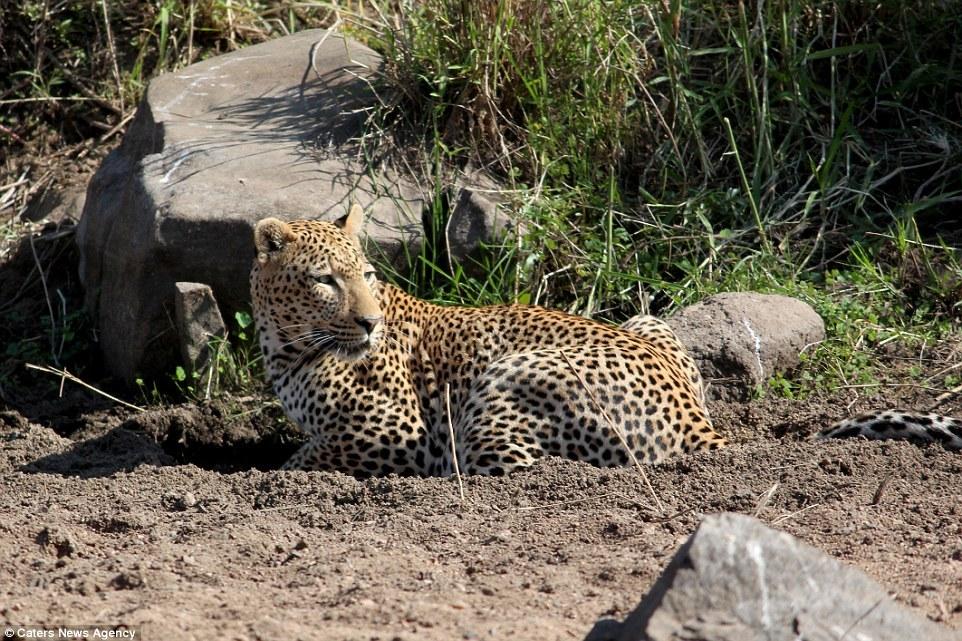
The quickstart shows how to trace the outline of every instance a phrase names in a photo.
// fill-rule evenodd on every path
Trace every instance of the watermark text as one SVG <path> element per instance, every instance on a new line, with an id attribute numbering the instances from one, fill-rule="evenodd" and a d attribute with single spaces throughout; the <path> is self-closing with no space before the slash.
<path id="1" fill-rule="evenodd" d="M 120 625 L 110 626 L 106 625 L 102 626 L 8 626 L 3 629 L 3 639 L 51 639 L 58 640 L 69 639 L 118 640 L 133 641 L 141 638 L 139 631 L 135 628 Z"/>

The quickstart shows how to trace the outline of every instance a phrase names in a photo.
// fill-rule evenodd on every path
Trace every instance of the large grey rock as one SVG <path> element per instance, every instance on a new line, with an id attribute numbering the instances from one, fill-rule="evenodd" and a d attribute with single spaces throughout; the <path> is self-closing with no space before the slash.
<path id="1" fill-rule="evenodd" d="M 729 400 L 747 400 L 758 385 L 763 383 L 776 373 L 786 373 L 797 367 L 802 349 L 825 339 L 824 322 L 811 306 L 799 300 L 786 296 L 746 292 L 718 294 L 685 308 L 666 320 L 697 363 L 704 379 L 709 384 L 708 397 Z"/>
<path id="2" fill-rule="evenodd" d="M 884 588 L 861 572 L 838 561 L 787 534 L 770 529 L 755 519 L 737 513 L 707 516 L 697 530 L 680 549 L 655 585 L 619 628 L 610 627 L 595 632 L 595 641 L 837 641 L 844 639 L 867 641 L 903 641 L 914 639 L 933 641 L 959 641 L 961 635 L 931 622 L 895 602 Z"/>
<path id="3" fill-rule="evenodd" d="M 373 252 L 399 259 L 406 252 L 417 254 L 422 234 L 420 223 L 423 199 L 414 182 L 383 166 L 371 168 L 362 161 L 357 142 L 366 109 L 378 100 L 369 81 L 381 61 L 371 49 L 324 30 L 311 30 L 216 57 L 153 80 L 121 147 L 109 155 L 89 185 L 83 216 L 77 233 L 88 308 L 98 325 L 106 365 L 116 375 L 129 380 L 139 372 L 169 371 L 177 352 L 171 320 L 175 281 L 209 282 L 225 316 L 248 304 L 248 271 L 254 254 L 250 231 L 257 220 L 269 216 L 284 218 L 333 218 L 345 214 L 352 200 L 360 203 L 369 214 L 366 232 Z"/>

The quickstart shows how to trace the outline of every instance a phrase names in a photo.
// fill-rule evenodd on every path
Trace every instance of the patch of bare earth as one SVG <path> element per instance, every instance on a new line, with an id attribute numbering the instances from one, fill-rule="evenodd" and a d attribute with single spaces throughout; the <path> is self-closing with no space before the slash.
<path id="1" fill-rule="evenodd" d="M 9 624 L 124 624 L 139 627 L 144 638 L 221 639 L 581 639 L 599 617 L 625 617 L 705 513 L 728 511 L 750 514 L 866 571 L 921 614 L 959 628 L 962 620 L 962 456 L 934 446 L 854 441 L 818 443 L 805 438 L 820 424 L 847 412 L 842 396 L 803 402 L 771 400 L 748 405 L 714 405 L 717 424 L 737 442 L 726 450 L 689 456 L 647 471 L 662 510 L 635 469 L 604 470 L 554 459 L 507 478 L 466 478 L 462 502 L 455 479 L 390 478 L 361 481 L 340 474 L 244 470 L 229 472 L 235 451 L 243 459 L 261 427 L 241 424 L 210 408 L 174 407 L 135 417 L 108 410 L 83 418 L 69 439 L 12 411 L 0 416 L 0 620 Z M 185 444 L 202 441 L 210 446 L 194 465 Z M 218 450 L 211 435 L 228 423 L 233 426 Z M 272 457 L 290 444 L 264 449 Z"/>

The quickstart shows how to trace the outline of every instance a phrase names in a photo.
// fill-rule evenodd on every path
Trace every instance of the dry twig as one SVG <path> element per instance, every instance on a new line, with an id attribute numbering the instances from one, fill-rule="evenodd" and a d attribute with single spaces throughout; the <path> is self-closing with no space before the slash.
<path id="1" fill-rule="evenodd" d="M 880 483 L 874 494 L 870 504 L 873 505 L 878 505 L 881 501 L 884 494 L 893 477 L 890 475 L 883 479 Z"/>
<path id="2" fill-rule="evenodd" d="M 459 466 L 454 432 L 450 409 L 450 384 L 445 384 L 445 396 L 447 423 L 449 432 L 452 459 L 455 472 L 457 477 L 460 497 L 462 503 L 465 499 L 464 488 Z"/>
<path id="3" fill-rule="evenodd" d="M 758 500 L 753 515 L 754 517 L 758 518 L 760 514 L 767 506 L 775 494 L 780 484 L 776 481 L 772 486 L 761 495 Z"/>
<path id="4" fill-rule="evenodd" d="M 660 513 L 664 514 L 664 508 L 652 485 L 648 476 L 644 468 L 637 459 L 627 440 L 626 436 L 618 426 L 614 423 L 593 392 L 588 386 L 582 375 L 576 368 L 566 353 L 562 350 L 560 354 L 576 377 L 583 388 L 589 396 L 601 415 L 618 437 L 626 451 L 628 456 L 641 476 L 655 503 Z"/>
<path id="5" fill-rule="evenodd" d="M 29 363 L 25 363 L 27 368 L 58 376 L 61 378 L 61 396 L 63 389 L 63 384 L 65 380 L 69 380 L 75 383 L 125 407 L 140 412 L 147 412 L 145 408 L 129 403 L 107 393 L 87 383 L 75 376 L 71 374 L 65 369 L 58 369 L 47 366 L 41 366 Z"/>
<path id="6" fill-rule="evenodd" d="M 101 5 L 108 44 L 108 48 L 112 65 L 112 72 L 117 86 L 118 96 L 120 103 L 120 113 L 122 114 L 125 110 L 123 91 L 123 85 L 119 69 L 117 58 L 117 53 L 113 38 L 112 31 L 106 0 L 101 0 Z"/>
<path id="7" fill-rule="evenodd" d="M 40 279 L 46 302 L 49 314 L 50 324 L 50 352 L 55 364 L 60 365 L 59 360 L 59 356 L 56 349 L 56 320 L 43 266 L 36 251 L 33 234 L 29 235 L 29 243 L 31 250 Z"/>

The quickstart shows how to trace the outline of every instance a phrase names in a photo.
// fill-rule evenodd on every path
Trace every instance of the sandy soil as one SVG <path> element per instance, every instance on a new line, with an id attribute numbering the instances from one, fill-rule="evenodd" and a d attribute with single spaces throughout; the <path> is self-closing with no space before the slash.
<path id="1" fill-rule="evenodd" d="M 820 425 L 848 411 L 842 396 L 808 401 L 766 400 L 747 405 L 712 405 L 717 424 L 737 442 L 727 450 L 690 456 L 648 470 L 661 510 L 635 469 L 603 470 L 555 459 L 508 478 L 465 478 L 463 502 L 455 479 L 390 478 L 361 481 L 336 473 L 281 472 L 250 467 L 276 465 L 297 443 L 279 424 L 276 408 L 245 413 L 223 407 L 173 407 L 141 414 L 104 409 L 66 418 L 49 408 L 31 419 L 11 410 L 0 415 L 0 621 L 15 625 L 124 625 L 136 627 L 145 639 L 524 639 L 582 639 L 599 617 L 624 617 L 636 604 L 703 515 L 724 510 L 752 514 L 864 570 L 923 616 L 962 628 L 962 454 L 904 443 L 813 442 L 805 438 Z M 854 409 L 883 402 L 863 399 Z M 918 393 L 909 402 L 926 402 Z"/>

